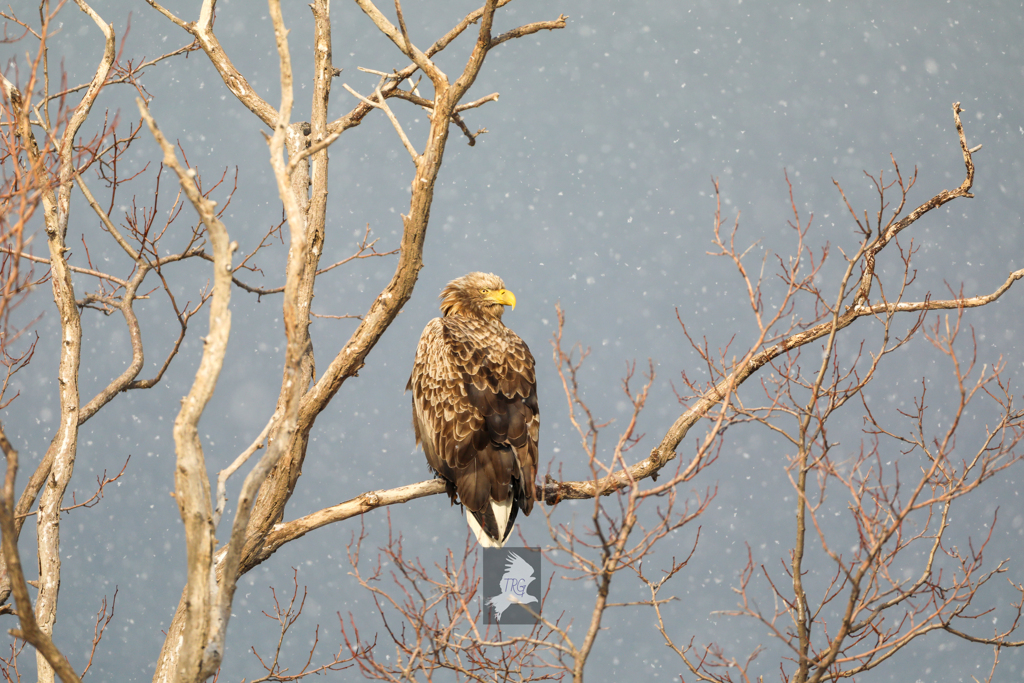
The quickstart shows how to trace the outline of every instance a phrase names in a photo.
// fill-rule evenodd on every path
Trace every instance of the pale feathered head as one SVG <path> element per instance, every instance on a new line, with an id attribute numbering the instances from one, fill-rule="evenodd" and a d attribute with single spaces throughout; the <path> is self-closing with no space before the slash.
<path id="1" fill-rule="evenodd" d="M 503 281 L 498 276 L 489 273 L 473 272 L 451 281 L 440 294 L 441 303 L 440 308 L 445 316 L 462 316 L 500 320 L 506 305 L 515 308 L 516 299 L 513 293 L 505 289 Z"/>

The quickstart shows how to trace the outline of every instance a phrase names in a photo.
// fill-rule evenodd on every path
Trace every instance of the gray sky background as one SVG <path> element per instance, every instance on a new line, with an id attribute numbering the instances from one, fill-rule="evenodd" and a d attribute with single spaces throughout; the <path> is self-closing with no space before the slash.
<path id="1" fill-rule="evenodd" d="M 812 245 L 854 249 L 857 234 L 832 180 L 839 182 L 858 211 L 877 212 L 877 199 L 863 171 L 889 173 L 891 152 L 906 174 L 919 170 L 913 205 L 961 182 L 964 172 L 950 106 L 960 100 L 969 145 L 980 144 L 973 200 L 958 200 L 912 227 L 918 276 L 907 298 L 991 292 L 1021 263 L 1021 190 L 1024 185 L 1024 9 L 1020 2 L 643 2 L 517 1 L 499 13 L 496 31 L 565 13 L 569 27 L 508 43 L 490 55 L 469 99 L 499 91 L 501 99 L 465 114 L 468 127 L 489 129 L 473 148 L 453 129 L 436 193 L 419 284 L 403 313 L 318 421 L 289 519 L 379 488 L 424 480 L 425 460 L 414 448 L 405 386 L 419 333 L 437 312 L 436 297 L 444 283 L 473 269 L 499 273 L 520 302 L 504 320 L 528 342 L 537 358 L 542 421 L 542 467 L 581 477 L 585 465 L 550 354 L 557 301 L 566 311 L 565 338 L 592 348 L 582 376 L 586 400 L 601 420 L 628 416 L 619 383 L 628 362 L 654 360 L 658 376 L 642 419 L 637 459 L 655 445 L 679 413 L 680 372 L 707 379 L 675 316 L 716 349 L 730 342 L 742 354 L 753 331 L 740 282 L 727 262 L 708 256 L 714 206 L 712 178 L 719 178 L 726 215 L 740 214 L 740 240 L 786 255 L 794 244 L 785 172 L 803 220 L 813 215 Z M 88 496 L 98 473 L 117 470 L 132 455 L 126 476 L 95 509 L 68 514 L 62 526 L 64 570 L 56 639 L 77 667 L 88 648 L 98 602 L 118 588 L 117 612 L 90 673 L 96 680 L 148 680 L 185 578 L 183 533 L 173 498 L 173 419 L 196 369 L 206 313 L 192 322 L 188 342 L 158 389 L 122 395 L 83 427 L 73 489 Z M 716 613 L 730 608 L 748 549 L 778 577 L 791 545 L 794 498 L 784 467 L 786 447 L 765 430 L 730 431 L 719 461 L 693 488 L 718 487 L 692 565 L 674 579 L 669 617 L 678 641 L 717 642 L 741 660 L 760 642 L 759 674 L 777 677 L 780 648 L 757 624 Z M 158 123 L 210 183 L 226 168 L 239 182 L 224 223 L 245 254 L 282 215 L 260 123 L 229 94 L 202 52 L 151 67 L 144 78 Z M 252 679 L 263 672 L 248 648 L 268 652 L 278 627 L 260 614 L 271 606 L 269 587 L 289 591 L 293 566 L 309 592 L 303 617 L 290 634 L 284 657 L 302 662 L 318 622 L 321 658 L 338 646 L 337 612 L 357 614 L 366 633 L 381 628 L 368 596 L 352 585 L 345 549 L 359 522 L 329 526 L 291 544 L 240 581 L 222 680 Z M 413 167 L 389 123 L 378 113 L 333 145 L 325 265 L 350 254 L 369 223 L 381 251 L 397 247 Z M 230 358 L 201 428 L 210 472 L 223 468 L 258 434 L 274 407 L 282 359 L 280 299 L 234 291 Z M 12 386 L 23 394 L 1 416 L 28 470 L 44 452 L 57 422 L 55 366 L 58 323 L 48 286 L 37 291 L 24 316 L 44 310 L 36 359 Z M 683 665 L 661 642 L 647 609 L 622 608 L 612 613 L 587 671 L 591 680 L 677 680 Z M 332 89 L 331 113 L 338 117 L 353 105 L 341 82 L 368 93 L 377 80 L 355 67 L 390 70 L 406 63 L 353 3 L 332 7 L 334 64 L 344 70 Z M 220 0 L 216 30 L 233 62 L 268 101 L 279 102 L 277 55 L 265 4 Z M 1014 559 L 1006 579 L 1024 581 L 1019 468 L 955 508 L 956 542 L 986 533 L 998 507 L 998 524 L 986 560 Z M 915 644 L 862 681 L 954 681 L 986 676 L 992 652 L 936 634 Z M 895 358 L 867 395 L 894 426 L 925 378 L 936 425 L 941 425 L 949 367 L 923 338 Z M 391 509 L 391 520 L 428 567 L 465 540 L 465 521 L 440 496 Z M 360 261 L 320 277 L 313 311 L 328 315 L 361 314 L 394 271 L 394 257 Z M 1021 291 L 1014 289 L 998 303 L 964 317 L 977 333 L 980 363 L 1004 359 L 1013 386 L 1021 373 Z M 124 56 L 147 59 L 187 42 L 185 34 L 142 2 L 110 1 L 95 7 L 121 35 L 132 15 Z M 86 312 L 83 401 L 120 373 L 130 355 L 122 320 Z M 75 84 L 88 78 L 100 56 L 102 37 L 82 13 L 69 6 L 49 54 Z M 284 3 L 296 76 L 296 120 L 309 119 L 311 15 L 304 2 Z M 472 2 L 407 2 L 403 4 L 413 41 L 427 45 L 473 8 Z M 150 377 L 175 338 L 164 297 L 140 306 Z M 69 243 L 85 235 L 93 259 L 125 272 L 125 263 L 79 200 L 69 231 Z M 583 619 L 594 593 L 585 584 L 560 582 L 544 610 Z M 355 327 L 352 320 L 318 319 L 311 331 L 323 367 Z M 147 202 L 159 155 L 148 133 L 133 148 L 132 171 L 151 166 L 131 189 Z M 1004 624 L 1012 593 L 1000 578 L 983 601 L 1003 608 L 974 625 L 980 635 Z M 194 300 L 209 268 L 197 262 L 173 273 L 177 296 Z M 132 122 L 134 90 L 108 88 L 97 106 Z M 283 249 L 277 247 L 256 260 L 265 273 L 248 279 L 268 287 L 282 284 Z M 860 448 L 860 412 L 853 406 L 835 436 L 851 455 Z M 425 138 L 423 111 L 397 102 L 395 109 L 416 145 Z M 652 564 L 687 553 L 697 525 L 663 544 Z M 387 515 L 381 510 L 364 518 L 371 547 L 386 543 Z M 543 516 L 538 512 L 519 525 L 529 544 L 546 544 Z M 462 39 L 439 59 L 449 74 L 464 64 L 470 42 Z M 0 46 L 7 74 L 34 48 L 25 42 Z M 1024 677 L 1024 659 L 1004 652 L 1000 681 Z M 613 599 L 640 598 L 636 580 L 621 574 Z M 589 504 L 558 506 L 556 521 L 588 516 Z M 967 421 L 965 442 L 994 417 L 981 410 Z M 841 350 L 851 359 L 860 340 L 879 332 L 866 324 Z M 172 12 L 194 21 L 198 2 L 167 2 Z M 822 562 L 808 581 L 825 582 L 830 569 Z M 188 207 L 174 228 L 182 234 L 193 219 Z M 33 526 L 28 523 L 20 547 L 33 548 Z M 881 268 L 891 275 L 900 265 L 890 253 Z M 14 10 L 35 17 L 33 4 L 20 0 Z M 763 578 L 756 590 L 770 609 Z M 130 191 L 115 202 L 130 211 Z M 853 532 L 839 519 L 836 537 Z"/>

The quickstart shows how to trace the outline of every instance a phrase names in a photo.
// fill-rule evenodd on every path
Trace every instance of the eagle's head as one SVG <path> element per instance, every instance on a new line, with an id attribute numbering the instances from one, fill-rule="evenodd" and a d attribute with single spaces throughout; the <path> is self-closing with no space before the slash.
<path id="1" fill-rule="evenodd" d="M 479 318 L 500 320 L 506 305 L 515 308 L 516 299 L 513 293 L 505 289 L 503 281 L 498 276 L 489 273 L 473 272 L 452 281 L 444 288 L 440 296 L 441 302 L 440 308 L 445 316 L 459 315 Z"/>

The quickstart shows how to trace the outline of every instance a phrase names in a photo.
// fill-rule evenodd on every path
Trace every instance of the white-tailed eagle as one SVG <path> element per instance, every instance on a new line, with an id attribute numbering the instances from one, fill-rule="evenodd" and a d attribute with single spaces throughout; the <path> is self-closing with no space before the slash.
<path id="1" fill-rule="evenodd" d="M 449 282 L 440 295 L 443 316 L 430 321 L 422 332 L 407 389 L 412 389 L 413 423 L 416 439 L 425 452 L 429 467 L 446 482 L 452 505 L 458 500 L 468 512 L 467 521 L 482 546 L 500 547 L 507 541 L 519 510 L 529 516 L 536 496 L 535 479 L 538 463 L 539 416 L 534 358 L 524 341 L 501 322 L 505 306 L 515 307 L 516 299 L 497 275 L 475 272 Z"/>

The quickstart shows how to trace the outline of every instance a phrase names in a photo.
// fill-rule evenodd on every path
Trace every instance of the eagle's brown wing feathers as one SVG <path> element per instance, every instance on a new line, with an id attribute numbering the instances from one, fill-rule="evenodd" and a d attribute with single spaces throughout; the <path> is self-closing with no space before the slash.
<path id="1" fill-rule="evenodd" d="M 494 538 L 500 536 L 489 503 L 514 496 L 513 517 L 518 506 L 527 515 L 532 511 L 538 455 L 539 418 L 534 361 L 526 344 L 499 321 L 447 316 L 430 321 L 421 338 L 408 388 L 413 389 L 414 424 L 417 440 L 423 446 L 430 467 L 449 483 L 449 494 L 453 496 L 452 482 L 462 504 L 477 518 L 484 530 Z"/>

